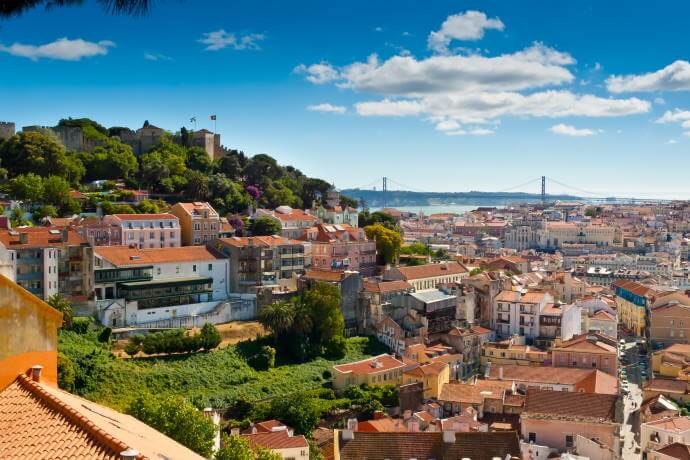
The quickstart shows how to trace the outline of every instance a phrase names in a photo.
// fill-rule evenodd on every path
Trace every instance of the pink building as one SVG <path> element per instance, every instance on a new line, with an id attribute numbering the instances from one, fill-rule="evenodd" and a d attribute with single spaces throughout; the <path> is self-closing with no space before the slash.
<path id="1" fill-rule="evenodd" d="M 116 214 L 104 216 L 103 223 L 117 225 L 121 230 L 121 240 L 120 245 L 133 246 L 141 249 L 151 248 L 177 247 L 181 246 L 181 232 L 179 220 L 175 215 L 167 213 L 161 213 L 159 214 Z"/>
<path id="2" fill-rule="evenodd" d="M 312 269 L 317 270 L 349 270 L 358 271 L 366 276 L 373 274 L 376 266 L 376 242 L 368 239 L 362 228 L 356 228 L 346 224 L 338 225 L 329 225 L 321 224 L 306 230 L 302 239 L 311 243 Z"/>
<path id="3" fill-rule="evenodd" d="M 113 222 L 105 222 L 102 218 L 96 217 L 91 217 L 83 218 L 79 217 L 72 220 L 70 225 L 81 237 L 86 239 L 91 246 L 110 246 L 122 244 L 122 230 L 121 226 Z"/>
<path id="4" fill-rule="evenodd" d="M 552 365 L 555 367 L 567 367 L 591 369 L 598 369 L 611 375 L 617 375 L 618 364 L 617 347 L 615 339 L 599 333 L 591 332 L 589 333 L 576 336 L 569 340 L 563 342 L 559 345 L 552 348 Z"/>
<path id="5" fill-rule="evenodd" d="M 521 417 L 521 437 L 526 442 L 564 451 L 574 448 L 578 435 L 591 439 L 596 439 L 602 444 L 612 449 L 614 453 L 620 453 L 620 423 L 622 415 L 622 406 L 617 395 L 528 389 L 526 395 L 524 408 Z"/>

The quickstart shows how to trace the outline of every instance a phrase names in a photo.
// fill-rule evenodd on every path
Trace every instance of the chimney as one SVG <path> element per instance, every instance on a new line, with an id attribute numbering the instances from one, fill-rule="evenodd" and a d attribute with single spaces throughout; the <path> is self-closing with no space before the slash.
<path id="1" fill-rule="evenodd" d="M 418 421 L 414 419 L 410 419 L 408 422 L 408 431 L 411 432 L 419 432 L 420 430 L 420 426 L 419 421 Z"/>
<path id="2" fill-rule="evenodd" d="M 213 451 L 215 452 L 219 450 L 221 441 L 220 432 L 220 414 L 211 407 L 207 407 L 203 409 L 203 413 L 205 417 L 212 421 L 215 428 Z"/>
<path id="3" fill-rule="evenodd" d="M 230 432 L 232 436 L 233 435 L 240 435 L 240 428 L 239 428 L 235 427 L 237 428 L 232 428 Z"/>
<path id="4" fill-rule="evenodd" d="M 28 244 L 28 233 L 23 232 L 19 234 L 20 240 L 20 244 Z"/>
<path id="5" fill-rule="evenodd" d="M 31 377 L 33 381 L 40 382 L 41 372 L 43 368 L 43 366 L 39 365 L 33 365 L 31 369 Z"/>
<path id="6" fill-rule="evenodd" d="M 121 460 L 134 460 L 139 456 L 139 452 L 134 449 L 130 448 L 120 453 L 120 456 Z"/>
<path id="7" fill-rule="evenodd" d="M 499 380 L 503 380 L 503 366 L 500 366 L 498 370 L 499 376 Z"/>
<path id="8" fill-rule="evenodd" d="M 63 229 L 61 233 L 61 242 L 67 242 L 69 238 L 69 230 L 67 229 Z"/>
<path id="9" fill-rule="evenodd" d="M 355 436 L 353 431 L 349 429 L 347 429 L 342 431 L 342 440 L 344 441 L 348 441 L 353 440 Z"/>
<path id="10" fill-rule="evenodd" d="M 357 431 L 358 427 L 358 422 L 356 418 L 351 418 L 347 420 L 347 430 L 352 431 Z"/>
<path id="11" fill-rule="evenodd" d="M 442 438 L 444 443 L 449 444 L 454 444 L 456 440 L 456 433 L 453 431 L 443 431 L 443 433 Z"/>

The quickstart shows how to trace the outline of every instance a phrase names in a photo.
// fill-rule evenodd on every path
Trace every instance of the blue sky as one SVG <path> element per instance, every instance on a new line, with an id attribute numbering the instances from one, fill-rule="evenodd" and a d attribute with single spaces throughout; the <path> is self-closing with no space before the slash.
<path id="1" fill-rule="evenodd" d="M 384 176 L 422 191 L 501 190 L 543 175 L 597 194 L 690 198 L 690 96 L 690 43 L 685 35 L 690 8 L 685 2 L 661 2 L 650 9 L 648 2 L 454 1 L 252 1 L 216 1 L 169 0 L 155 2 L 153 11 L 144 17 L 107 16 L 93 1 L 82 7 L 34 11 L 0 24 L 0 119 L 19 124 L 54 124 L 63 116 L 94 118 L 103 124 L 138 127 L 145 121 L 175 131 L 196 115 L 200 127 L 214 128 L 207 115 L 216 114 L 224 144 L 251 154 L 266 153 L 344 188 L 370 184 Z M 558 184 L 548 184 L 552 192 L 569 191 Z M 537 184 L 519 190 L 536 192 Z"/>

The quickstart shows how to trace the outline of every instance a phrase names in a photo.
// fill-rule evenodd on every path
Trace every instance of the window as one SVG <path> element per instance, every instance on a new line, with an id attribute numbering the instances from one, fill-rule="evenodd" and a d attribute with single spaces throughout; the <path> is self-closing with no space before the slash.
<path id="1" fill-rule="evenodd" d="M 531 431 L 528 435 L 528 441 L 531 443 L 536 443 L 536 433 L 532 432 Z"/>
<path id="2" fill-rule="evenodd" d="M 574 447 L 573 436 L 571 435 L 566 435 L 565 438 L 565 442 L 566 448 L 570 448 Z"/>
<path id="3" fill-rule="evenodd" d="M 212 271 L 213 267 L 213 264 L 210 264 L 209 262 L 208 267 L 208 271 Z"/>
<path id="4" fill-rule="evenodd" d="M 193 272 L 196 272 L 197 271 L 197 267 L 195 263 L 192 267 Z"/>

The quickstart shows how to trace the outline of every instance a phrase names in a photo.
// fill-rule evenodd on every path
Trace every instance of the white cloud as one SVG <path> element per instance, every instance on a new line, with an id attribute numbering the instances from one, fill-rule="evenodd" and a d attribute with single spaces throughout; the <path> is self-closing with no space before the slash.
<path id="1" fill-rule="evenodd" d="M 28 58 L 35 61 L 42 58 L 72 61 L 77 61 L 85 57 L 91 57 L 99 55 L 106 55 L 111 47 L 115 47 L 115 43 L 108 40 L 104 40 L 97 42 L 92 42 L 81 39 L 75 39 L 61 38 L 53 42 L 37 46 L 18 43 L 7 46 L 0 44 L 0 51 L 17 56 Z"/>
<path id="2" fill-rule="evenodd" d="M 355 108 L 358 114 L 364 116 L 403 116 L 418 115 L 424 112 L 423 106 L 420 102 L 411 100 L 397 100 L 383 99 L 385 100 L 378 101 L 360 102 L 355 104 Z"/>
<path id="3" fill-rule="evenodd" d="M 312 83 L 317 84 L 322 84 L 336 80 L 339 78 L 339 73 L 332 65 L 324 61 L 320 63 L 307 66 L 303 64 L 298 65 L 294 70 L 295 73 L 308 75 L 304 78 Z"/>
<path id="4" fill-rule="evenodd" d="M 673 145 L 673 144 L 677 144 L 677 140 L 673 139 L 671 139 L 667 141 L 666 144 Z"/>
<path id="5" fill-rule="evenodd" d="M 598 71 L 602 70 L 602 65 L 598 62 L 596 62 L 593 68 L 594 71 Z"/>
<path id="6" fill-rule="evenodd" d="M 338 86 L 364 92 L 369 92 L 387 95 L 417 96 L 427 94 L 466 91 L 514 91 L 573 82 L 574 76 L 565 66 L 575 62 L 571 56 L 548 47 L 536 42 L 530 47 L 515 53 L 489 57 L 478 55 L 470 55 L 434 56 L 419 60 L 412 56 L 395 56 L 381 62 L 376 55 L 371 55 L 366 62 L 355 62 L 331 74 L 333 80 L 338 80 Z M 329 71 L 335 69 L 329 63 Z"/>
<path id="7" fill-rule="evenodd" d="M 571 136 L 576 137 L 581 137 L 592 136 L 596 134 L 596 131 L 589 129 L 579 129 L 574 127 L 574 126 L 561 123 L 553 126 L 548 130 L 555 134 Z"/>
<path id="8" fill-rule="evenodd" d="M 690 90 L 690 62 L 683 60 L 678 60 L 658 71 L 636 75 L 611 76 L 606 81 L 606 85 L 608 90 L 615 93 L 630 92 L 670 91 L 686 91 Z"/>
<path id="9" fill-rule="evenodd" d="M 690 119 L 690 111 L 686 111 L 679 109 L 675 109 L 672 111 L 666 111 L 663 116 L 654 121 L 657 123 L 677 123 L 686 121 Z"/>
<path id="10" fill-rule="evenodd" d="M 374 30 L 377 32 L 382 32 L 383 30 L 384 29 L 380 26 L 376 26 Z"/>
<path id="11" fill-rule="evenodd" d="M 443 53 L 447 52 L 451 41 L 453 40 L 474 41 L 483 38 L 485 31 L 490 29 L 499 30 L 503 30 L 505 26 L 501 20 L 497 18 L 490 19 L 484 12 L 470 10 L 463 13 L 449 16 L 443 23 L 440 30 L 431 32 L 428 38 L 428 47 L 436 52 Z"/>
<path id="12" fill-rule="evenodd" d="M 503 116 L 537 117 L 552 118 L 573 116 L 600 117 L 612 117 L 647 112 L 650 108 L 650 103 L 636 98 L 624 99 L 603 98 L 591 95 L 580 95 L 567 91 L 545 91 L 525 95 L 515 92 L 448 93 L 431 95 L 412 99 L 389 99 L 356 103 L 355 108 L 358 114 L 366 116 L 407 116 L 424 114 L 441 119 L 451 119 L 463 123 L 485 123 L 498 119 Z"/>
<path id="13" fill-rule="evenodd" d="M 174 59 L 173 58 L 163 54 L 159 53 L 145 53 L 144 55 L 144 59 L 152 61 L 171 61 Z"/>
<path id="14" fill-rule="evenodd" d="M 329 113 L 333 113 L 342 114 L 346 112 L 346 107 L 342 106 L 333 105 L 329 103 L 322 103 L 320 104 L 307 106 L 307 110 L 311 111 Z"/>
<path id="15" fill-rule="evenodd" d="M 265 35 L 256 33 L 241 35 L 237 35 L 234 33 L 229 33 L 222 29 L 206 33 L 197 41 L 206 45 L 205 51 L 215 51 L 230 47 L 236 50 L 255 50 L 260 49 L 259 42 L 265 40 Z"/>
<path id="16" fill-rule="evenodd" d="M 459 130 L 461 126 L 457 121 L 453 120 L 442 120 L 436 124 L 436 130 L 443 131 L 454 131 Z"/>

